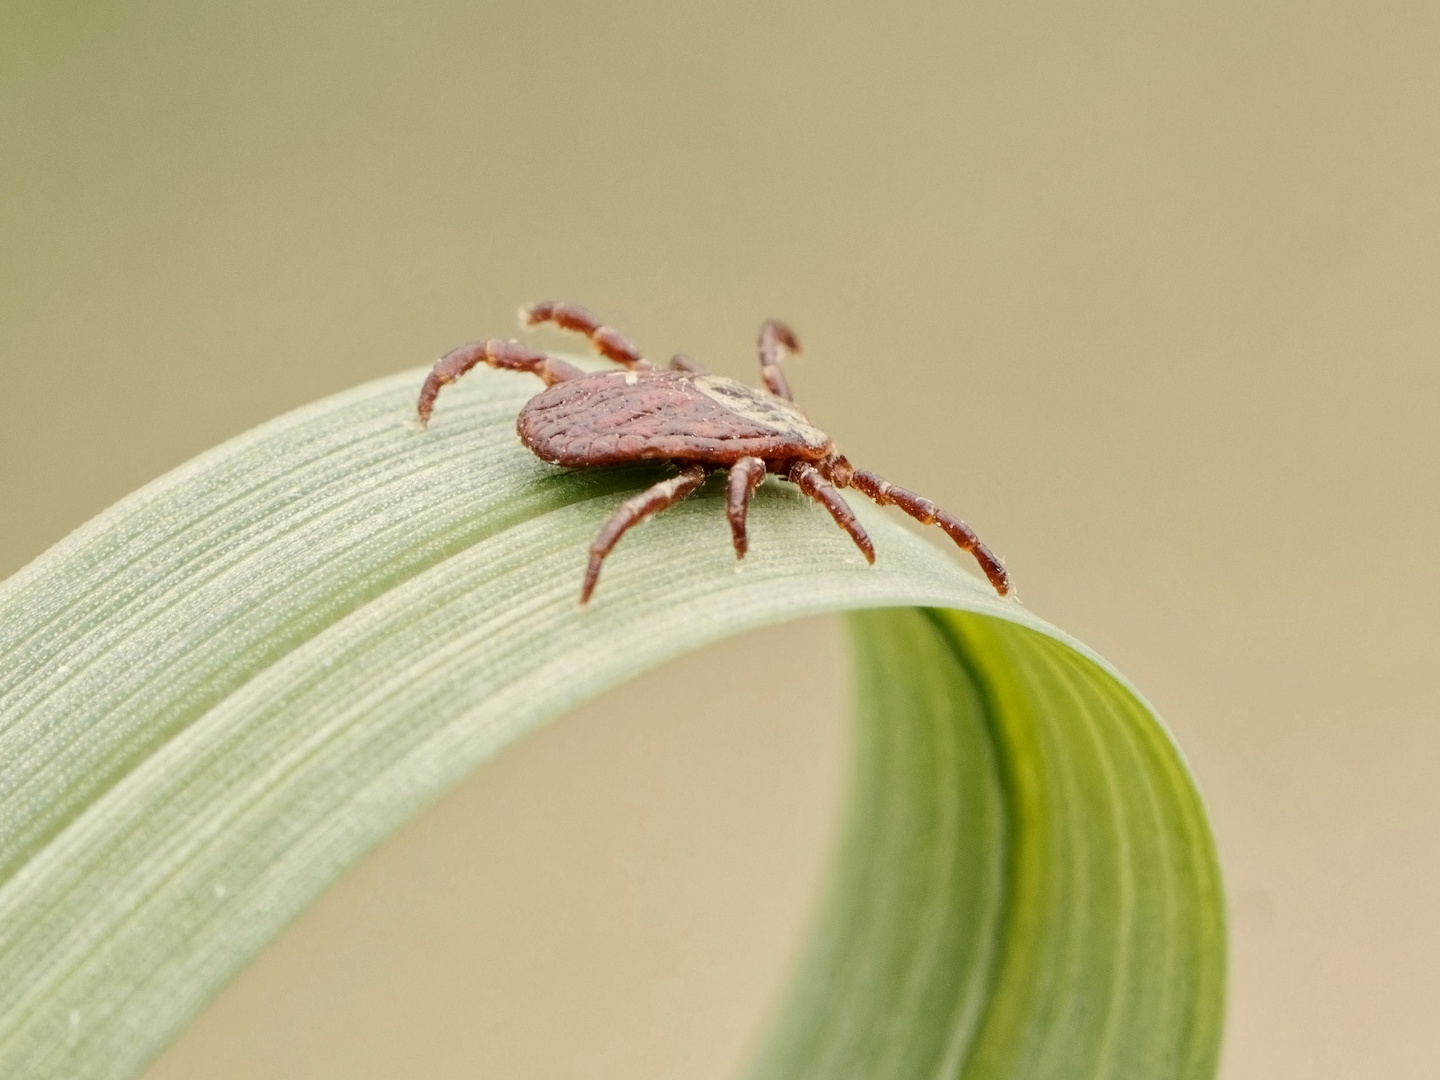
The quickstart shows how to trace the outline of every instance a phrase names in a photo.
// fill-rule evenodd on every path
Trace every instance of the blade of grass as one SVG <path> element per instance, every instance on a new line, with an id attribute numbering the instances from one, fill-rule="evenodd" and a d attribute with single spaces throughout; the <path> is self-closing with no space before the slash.
<path id="1" fill-rule="evenodd" d="M 1097 657 L 959 569 L 953 560 L 871 508 L 859 508 L 882 554 L 873 569 L 804 497 L 777 485 L 761 488 L 752 516 L 752 552 L 737 572 L 715 486 L 629 535 L 612 557 L 590 608 L 576 603 L 584 549 L 620 497 L 656 476 L 653 469 L 566 473 L 541 464 L 515 441 L 512 418 L 534 385 L 488 370 L 449 390 L 431 431 L 408 424 L 419 375 L 409 372 L 310 406 L 218 448 L 122 502 L 0 587 L 0 1077 L 132 1077 L 229 979 L 349 865 L 507 743 L 604 689 L 689 650 L 742 630 L 823 611 L 902 607 L 951 610 L 855 615 L 861 743 L 850 841 L 796 995 L 758 1066 L 762 1075 L 1209 1076 L 1213 1071 L 1224 971 L 1219 877 L 1203 812 L 1179 757 L 1151 712 Z"/>

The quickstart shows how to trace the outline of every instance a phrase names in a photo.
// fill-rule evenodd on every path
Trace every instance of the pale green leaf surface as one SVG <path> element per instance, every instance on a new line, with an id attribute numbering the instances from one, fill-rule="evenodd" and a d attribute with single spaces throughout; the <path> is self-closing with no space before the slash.
<path id="1" fill-rule="evenodd" d="M 717 484 L 628 535 L 610 558 L 591 606 L 576 603 L 586 546 L 622 494 L 656 477 L 654 469 L 564 473 L 520 448 L 512 424 L 534 381 L 481 370 L 446 392 L 428 432 L 409 423 L 419 372 L 371 383 L 286 416 L 206 454 L 113 507 L 0 588 L 0 1077 L 134 1077 L 225 983 L 346 868 L 507 743 L 609 687 L 685 652 L 743 630 L 823 611 L 852 610 L 857 739 L 847 835 L 793 992 L 756 1063 L 758 1077 L 1209 1077 L 1214 1073 L 1223 1005 L 1224 933 L 1219 874 L 1203 809 L 1179 755 L 1153 713 L 1099 658 L 958 567 L 957 561 L 870 506 L 857 506 L 880 551 L 871 568 L 823 512 L 790 488 L 767 483 L 756 496 L 750 557 L 736 567 Z"/>

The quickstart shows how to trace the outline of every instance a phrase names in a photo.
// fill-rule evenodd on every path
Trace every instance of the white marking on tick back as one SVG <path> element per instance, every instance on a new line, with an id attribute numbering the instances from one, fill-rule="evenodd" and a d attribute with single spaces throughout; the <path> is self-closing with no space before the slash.
<path id="1" fill-rule="evenodd" d="M 626 372 L 623 377 L 626 384 L 632 386 L 638 384 L 639 378 L 637 374 L 633 372 Z"/>
<path id="2" fill-rule="evenodd" d="M 732 413 L 782 435 L 788 436 L 818 450 L 829 446 L 829 438 L 811 423 L 799 408 L 792 403 L 757 390 L 731 379 L 719 376 L 699 376 L 694 379 L 695 388 Z"/>

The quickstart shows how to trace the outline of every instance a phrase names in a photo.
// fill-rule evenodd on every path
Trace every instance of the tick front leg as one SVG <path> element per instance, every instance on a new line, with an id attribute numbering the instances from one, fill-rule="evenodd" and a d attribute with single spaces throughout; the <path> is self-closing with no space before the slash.
<path id="1" fill-rule="evenodd" d="M 757 343 L 762 379 L 771 393 L 788 401 L 793 401 L 793 396 L 781 367 L 781 362 L 786 352 L 798 354 L 802 351 L 798 339 L 792 330 L 778 320 L 766 320 L 761 326 Z"/>
<path id="2" fill-rule="evenodd" d="M 667 508 L 684 499 L 704 483 L 709 471 L 697 465 L 684 470 L 677 476 L 660 482 L 623 503 L 608 520 L 589 549 L 589 560 L 582 589 L 581 604 L 587 603 L 594 589 L 605 558 L 628 529 L 646 517 Z"/>
<path id="3" fill-rule="evenodd" d="M 763 480 L 766 473 L 766 465 L 759 457 L 747 456 L 740 459 L 732 466 L 729 474 L 727 500 L 727 516 L 732 529 L 732 536 L 737 558 L 744 558 L 748 548 L 747 523 L 748 508 L 754 492 Z"/>
<path id="4" fill-rule="evenodd" d="M 584 375 L 580 370 L 562 360 L 549 357 L 513 341 L 491 339 L 458 347 L 438 360 L 423 385 L 417 408 L 419 419 L 422 425 L 428 424 L 437 395 L 442 387 L 458 379 L 476 365 L 483 362 L 494 368 L 535 373 L 548 385 Z"/>
<path id="5" fill-rule="evenodd" d="M 872 542 L 851 509 L 833 484 L 823 476 L 815 466 L 807 462 L 796 462 L 788 471 L 788 479 L 795 483 L 808 495 L 824 505 L 838 525 L 848 533 L 871 564 L 875 562 L 875 550 Z"/>
<path id="6" fill-rule="evenodd" d="M 543 301 L 520 310 L 519 314 L 522 325 L 529 327 L 548 322 L 564 329 L 585 335 L 597 353 L 628 368 L 650 369 L 651 365 L 642 356 L 636 347 L 617 331 L 605 325 L 587 309 L 574 304 L 556 301 Z"/>
<path id="7" fill-rule="evenodd" d="M 1012 590 L 1007 573 L 1000 561 L 963 521 L 936 506 L 933 502 L 909 490 L 892 485 L 876 474 L 865 470 L 854 470 L 850 483 L 881 505 L 895 505 L 923 524 L 937 524 L 963 549 L 973 554 L 988 579 L 999 595 L 1005 596 Z"/>

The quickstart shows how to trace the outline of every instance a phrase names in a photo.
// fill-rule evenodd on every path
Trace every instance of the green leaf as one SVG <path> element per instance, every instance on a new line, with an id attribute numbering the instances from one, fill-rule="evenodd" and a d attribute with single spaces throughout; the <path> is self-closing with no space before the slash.
<path id="1" fill-rule="evenodd" d="M 1152 711 L 1100 658 L 960 569 L 955 559 L 873 507 L 856 506 L 880 551 L 872 569 L 822 511 L 790 487 L 768 482 L 756 496 L 749 557 L 736 566 L 717 483 L 627 536 L 611 557 L 591 605 L 577 605 L 585 547 L 621 497 L 659 475 L 653 468 L 565 473 L 520 448 L 512 422 L 533 381 L 481 370 L 444 394 L 430 430 L 409 422 L 420 374 L 408 372 L 312 405 L 215 449 L 123 501 L 0 587 L 0 1077 L 134 1077 L 224 984 L 350 865 L 506 744 L 600 692 L 680 654 L 750 628 L 824 611 L 852 611 L 857 745 L 847 836 L 798 981 L 755 1067 L 763 1077 L 1209 1077 L 1215 1072 L 1224 984 L 1223 898 L 1202 803 L 1176 749 Z"/>

